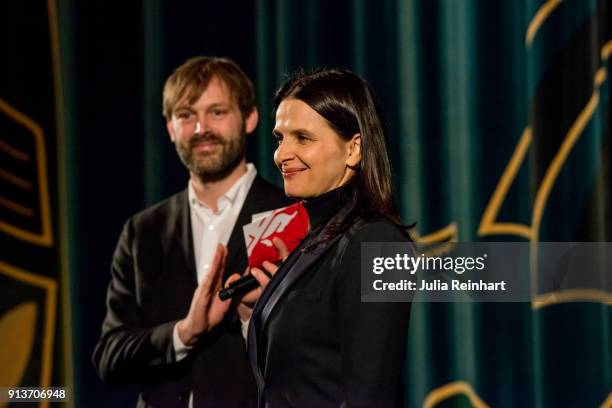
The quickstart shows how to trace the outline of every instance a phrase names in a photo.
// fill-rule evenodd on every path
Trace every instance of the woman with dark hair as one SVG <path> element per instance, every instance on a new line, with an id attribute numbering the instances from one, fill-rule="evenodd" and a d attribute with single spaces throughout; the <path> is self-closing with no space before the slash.
<path id="1" fill-rule="evenodd" d="M 279 144 L 273 159 L 283 175 L 285 192 L 288 196 L 302 200 L 310 220 L 310 231 L 306 238 L 277 269 L 267 264 L 265 269 L 276 274 L 268 283 L 259 270 L 253 273 L 266 287 L 253 311 L 248 332 L 249 355 L 258 385 L 260 406 L 279 407 L 294 406 L 298 407 L 357 406 L 377 407 L 402 405 L 402 377 L 410 308 L 410 303 L 361 303 L 360 255 L 362 242 L 409 242 L 409 237 L 399 218 L 394 202 L 390 169 L 380 112 L 370 87 L 360 76 L 346 70 L 322 70 L 311 74 L 298 73 L 281 86 L 275 98 L 276 122 L 273 133 Z"/>

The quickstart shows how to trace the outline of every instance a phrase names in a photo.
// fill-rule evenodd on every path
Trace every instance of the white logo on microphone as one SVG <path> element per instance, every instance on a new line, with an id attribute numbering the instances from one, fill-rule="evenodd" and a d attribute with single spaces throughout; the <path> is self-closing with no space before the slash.
<path id="1" fill-rule="evenodd" d="M 293 218 L 297 215 L 297 211 L 290 214 L 280 212 L 270 217 L 265 217 L 258 222 L 249 224 L 244 227 L 244 233 L 247 239 L 245 240 L 248 242 L 247 251 L 249 257 L 257 243 L 261 241 L 261 243 L 269 247 L 273 246 L 272 242 L 268 238 L 275 233 L 283 232 Z"/>

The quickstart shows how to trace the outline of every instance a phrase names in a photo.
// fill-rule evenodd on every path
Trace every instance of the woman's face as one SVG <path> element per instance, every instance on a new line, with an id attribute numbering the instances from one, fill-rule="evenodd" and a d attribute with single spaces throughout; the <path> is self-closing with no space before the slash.
<path id="1" fill-rule="evenodd" d="M 276 112 L 276 123 L 273 132 L 278 143 L 274 156 L 275 163 L 281 171 L 284 181 L 285 193 L 290 197 L 307 199 L 318 196 L 334 189 L 348 182 L 355 172 L 354 168 L 358 165 L 360 158 L 360 134 L 355 134 L 352 139 L 345 141 L 333 130 L 325 119 L 303 101 L 295 99 L 285 99 L 280 104 Z"/>

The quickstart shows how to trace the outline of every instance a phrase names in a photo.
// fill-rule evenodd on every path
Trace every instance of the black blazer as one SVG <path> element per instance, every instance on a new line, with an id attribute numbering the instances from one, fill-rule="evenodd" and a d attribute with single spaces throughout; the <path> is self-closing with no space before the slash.
<path id="1" fill-rule="evenodd" d="M 260 407 L 389 407 L 402 405 L 402 378 L 410 309 L 410 303 L 361 303 L 360 255 L 362 242 L 402 242 L 410 240 L 400 229 L 382 217 L 375 218 L 357 221 L 348 230 L 310 252 L 294 251 L 281 266 L 256 305 L 249 327 L 248 342 L 249 355 L 258 386 Z M 309 242 L 317 240 L 316 232 Z"/>
<path id="2" fill-rule="evenodd" d="M 255 404 L 256 390 L 240 328 L 240 322 L 235 313 L 230 313 L 222 323 L 201 340 L 184 360 L 175 363 L 172 335 L 174 324 L 187 315 L 197 281 L 187 189 L 137 214 L 128 220 L 119 239 L 113 258 L 111 269 L 112 276 L 107 295 L 107 314 L 103 324 L 101 337 L 93 353 L 93 363 L 99 375 L 104 381 L 114 384 L 141 384 L 138 406 L 173 407 L 187 406 L 189 392 L 194 392 L 194 406 L 248 407 Z M 247 264 L 242 225 L 251 222 L 251 215 L 290 204 L 283 192 L 257 176 L 254 181 L 239 215 L 228 243 L 228 255 L 225 276 L 243 272 Z"/>

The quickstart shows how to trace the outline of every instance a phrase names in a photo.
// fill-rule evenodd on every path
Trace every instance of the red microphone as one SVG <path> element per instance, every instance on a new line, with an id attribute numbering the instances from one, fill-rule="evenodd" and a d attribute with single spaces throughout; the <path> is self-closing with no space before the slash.
<path id="1" fill-rule="evenodd" d="M 300 243 L 308 233 L 309 225 L 308 215 L 302 203 L 299 202 L 290 206 L 275 210 L 265 215 L 256 218 L 254 222 L 243 226 L 243 230 L 248 259 L 249 268 L 256 267 L 261 269 L 264 261 L 276 262 L 280 261 L 280 255 L 272 243 L 272 239 L 276 237 L 283 241 L 289 252 L 293 251 Z M 247 293 L 259 286 L 258 282 L 251 274 L 234 282 L 228 287 L 219 292 L 219 297 L 224 300 Z"/>

